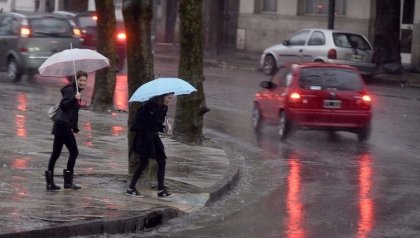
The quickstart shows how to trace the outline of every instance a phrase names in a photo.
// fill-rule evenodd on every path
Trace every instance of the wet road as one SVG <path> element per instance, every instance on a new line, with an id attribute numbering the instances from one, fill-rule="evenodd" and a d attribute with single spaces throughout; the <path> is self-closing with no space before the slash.
<path id="1" fill-rule="evenodd" d="M 420 198 L 420 149 L 417 141 L 420 136 L 420 130 L 417 125 L 420 120 L 420 89 L 370 86 L 374 105 L 373 131 L 371 139 L 366 143 L 359 143 L 355 135 L 348 133 L 337 133 L 334 137 L 322 132 L 304 131 L 295 133 L 284 144 L 276 136 L 275 127 L 266 125 L 260 134 L 256 135 L 250 127 L 250 119 L 253 95 L 258 89 L 258 82 L 267 78 L 259 72 L 239 71 L 225 69 L 205 68 L 205 89 L 207 103 L 211 110 L 205 117 L 205 134 L 224 148 L 234 158 L 238 158 L 241 169 L 240 179 L 236 187 L 221 200 L 197 213 L 173 220 L 163 227 L 142 234 L 109 236 L 110 237 L 275 237 L 417 237 L 420 233 L 420 209 L 418 205 Z M 25 89 L 34 93 L 56 93 L 57 86 L 62 85 L 60 81 L 46 80 L 38 83 L 30 90 L 31 84 L 23 83 Z M 126 100 L 124 76 L 119 76 L 117 86 L 115 103 L 119 109 L 124 110 Z M 176 68 L 173 64 L 157 63 L 157 71 L 163 76 L 176 76 Z"/>

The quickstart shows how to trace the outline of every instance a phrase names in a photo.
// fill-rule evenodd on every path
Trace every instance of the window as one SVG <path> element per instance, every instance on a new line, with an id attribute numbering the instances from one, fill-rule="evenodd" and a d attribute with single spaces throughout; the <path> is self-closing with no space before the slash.
<path id="1" fill-rule="evenodd" d="M 277 10 L 277 0 L 263 0 L 263 2 L 262 11 L 267 12 L 276 12 Z"/>
<path id="2" fill-rule="evenodd" d="M 291 69 L 288 67 L 281 67 L 278 72 L 273 76 L 272 81 L 276 86 L 277 87 L 286 87 L 290 85 L 291 81 Z"/>
<path id="3" fill-rule="evenodd" d="M 39 18 L 30 20 L 30 25 L 32 29 L 32 36 L 37 37 L 72 37 L 73 35 L 73 29 L 69 22 L 65 20 L 53 18 L 49 18 L 45 17 L 47 18 Z"/>
<path id="4" fill-rule="evenodd" d="M 308 34 L 311 32 L 307 31 L 301 31 L 303 32 L 299 32 L 293 36 L 288 40 L 289 45 L 304 45 L 308 36 Z"/>
<path id="5" fill-rule="evenodd" d="M 325 37 L 323 33 L 319 31 L 315 31 L 311 36 L 309 40 L 308 45 L 324 45 L 325 43 Z"/>
<path id="6" fill-rule="evenodd" d="M 0 34 L 1 36 L 12 35 L 16 35 L 17 33 L 17 22 L 12 18 L 7 16 L 4 16 L 0 17 Z"/>
<path id="7" fill-rule="evenodd" d="M 326 15 L 328 14 L 329 0 L 304 0 L 305 5 L 304 9 L 305 7 L 304 13 L 310 15 Z M 345 0 L 335 0 L 335 14 L 338 15 L 345 15 Z"/>
<path id="8" fill-rule="evenodd" d="M 324 89 L 347 90 L 359 90 L 363 87 L 360 79 L 358 74 L 352 70 L 335 68 L 330 68 L 322 67 L 324 68 L 311 67 L 301 69 L 299 83 L 300 87 L 305 89 L 316 90 Z"/>
<path id="9" fill-rule="evenodd" d="M 352 48 L 364 50 L 371 50 L 371 48 L 369 44 L 362 36 L 354 34 L 348 33 L 333 33 L 333 36 L 334 44 L 339 47 L 346 48 Z"/>

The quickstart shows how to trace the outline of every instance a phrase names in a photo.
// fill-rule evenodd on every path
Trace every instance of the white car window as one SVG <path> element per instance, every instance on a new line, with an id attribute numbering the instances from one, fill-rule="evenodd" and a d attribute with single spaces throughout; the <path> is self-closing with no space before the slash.
<path id="1" fill-rule="evenodd" d="M 291 45 L 304 45 L 308 36 L 310 32 L 308 31 L 302 31 L 293 36 L 288 40 L 290 46 Z"/>
<path id="2" fill-rule="evenodd" d="M 323 33 L 319 31 L 314 31 L 311 36 L 309 40 L 308 45 L 325 45 L 325 37 L 324 33 Z"/>

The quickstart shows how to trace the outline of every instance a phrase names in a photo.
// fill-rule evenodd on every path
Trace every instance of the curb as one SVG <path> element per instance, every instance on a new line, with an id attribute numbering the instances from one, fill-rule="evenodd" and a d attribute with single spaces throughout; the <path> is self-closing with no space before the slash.
<path id="1" fill-rule="evenodd" d="M 179 216 L 178 210 L 171 208 L 165 208 L 163 209 L 149 212 L 145 214 L 121 219 L 106 219 L 102 221 L 98 221 L 83 223 L 79 223 L 63 226 L 56 226 L 48 228 L 14 233 L 0 234 L 0 238 L 25 238 L 42 237 L 46 238 L 80 236 L 107 234 L 123 234 L 137 232 L 160 225 L 171 219 Z"/>
<path id="2" fill-rule="evenodd" d="M 209 198 L 207 202 L 206 201 L 205 206 L 207 206 L 213 203 L 218 200 L 229 191 L 236 185 L 239 179 L 239 165 L 236 159 L 231 158 L 230 161 L 230 166 L 223 179 L 217 183 L 210 189 L 211 191 L 209 194 Z"/>

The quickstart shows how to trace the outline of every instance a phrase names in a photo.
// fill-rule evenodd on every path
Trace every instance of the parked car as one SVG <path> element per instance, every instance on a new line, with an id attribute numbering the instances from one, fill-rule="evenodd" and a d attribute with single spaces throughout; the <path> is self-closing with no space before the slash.
<path id="1" fill-rule="evenodd" d="M 363 75 L 371 75 L 375 67 L 375 57 L 373 49 L 366 37 L 360 34 L 336 30 L 318 29 L 305 29 L 294 34 L 288 39 L 279 44 L 270 47 L 264 50 L 260 60 L 260 64 L 265 74 L 270 75 L 274 74 L 279 67 L 288 63 L 309 62 L 324 62 L 350 65 L 358 69 Z"/>
<path id="2" fill-rule="evenodd" d="M 0 13 L 0 71 L 7 71 L 8 77 L 11 81 L 19 81 L 24 74 L 28 74 L 28 78 L 32 78 L 38 71 L 39 66 L 49 57 L 55 53 L 72 47 L 80 47 L 81 42 L 80 31 L 73 21 L 63 17 L 48 13 L 30 12 L 21 12 L 4 12 Z"/>
<path id="3" fill-rule="evenodd" d="M 83 40 L 82 45 L 83 48 L 87 48 L 95 50 L 97 49 L 97 17 L 96 12 L 92 11 L 80 12 L 56 11 L 55 13 L 65 16 L 73 20 L 78 26 L 81 30 L 81 36 Z M 123 69 L 126 57 L 126 36 L 124 22 L 121 20 L 117 20 L 116 23 L 116 36 L 115 34 L 117 53 L 117 67 L 119 70 Z"/>
<path id="4" fill-rule="evenodd" d="M 278 125 L 278 134 L 282 140 L 286 139 L 290 132 L 295 129 L 307 129 L 337 131 L 344 131 L 356 133 L 360 142 L 369 139 L 371 128 L 371 99 L 359 71 L 353 67 L 345 65 L 325 63 L 301 63 L 288 65 L 280 68 L 270 81 L 262 81 L 260 85 L 263 90 L 255 94 L 252 118 L 252 125 L 257 132 L 264 122 Z"/>

